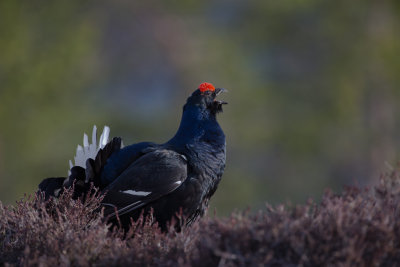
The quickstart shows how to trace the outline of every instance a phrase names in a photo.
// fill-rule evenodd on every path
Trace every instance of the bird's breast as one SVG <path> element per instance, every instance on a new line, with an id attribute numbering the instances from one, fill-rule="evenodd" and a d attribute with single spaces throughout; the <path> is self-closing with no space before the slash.
<path id="1" fill-rule="evenodd" d="M 225 151 L 225 144 L 217 146 L 207 143 L 203 143 L 199 144 L 188 144 L 187 147 L 189 170 L 193 176 L 200 179 L 209 180 L 209 182 L 213 182 L 221 177 L 225 166 L 226 155 Z"/>

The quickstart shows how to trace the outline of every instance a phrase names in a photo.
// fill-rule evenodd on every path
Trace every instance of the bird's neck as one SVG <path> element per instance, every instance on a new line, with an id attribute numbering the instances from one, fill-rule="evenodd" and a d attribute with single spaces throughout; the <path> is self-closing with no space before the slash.
<path id="1" fill-rule="evenodd" d="M 169 144 L 180 145 L 184 145 L 190 143 L 198 142 L 205 139 L 213 139 L 212 136 L 219 135 L 223 136 L 223 133 L 214 115 L 210 114 L 208 111 L 204 110 L 199 107 L 195 106 L 190 106 L 184 108 L 180 125 L 175 135 L 172 139 L 168 141 Z"/>

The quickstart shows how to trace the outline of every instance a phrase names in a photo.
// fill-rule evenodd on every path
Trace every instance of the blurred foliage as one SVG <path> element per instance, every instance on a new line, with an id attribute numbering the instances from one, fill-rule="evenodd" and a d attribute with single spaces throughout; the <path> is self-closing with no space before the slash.
<path id="1" fill-rule="evenodd" d="M 223 97 L 230 103 L 219 119 L 227 136 L 228 159 L 226 172 L 212 203 L 220 213 L 226 213 L 234 209 L 283 201 L 304 202 L 309 196 L 319 198 L 326 186 L 336 190 L 344 184 L 367 183 L 383 170 L 386 161 L 393 165 L 399 158 L 400 112 L 398 103 L 400 99 L 400 56 L 400 4 L 396 1 L 317 1 L 313 0 L 281 1 L 194 1 L 136 2 L 120 0 L 110 2 L 96 1 L 36 2 L 3 0 L 0 7 L 0 201 L 13 202 L 25 192 L 33 192 L 42 178 L 66 174 L 68 159 L 72 158 L 75 146 L 81 142 L 82 131 L 89 131 L 93 124 L 111 126 L 111 134 L 122 136 L 127 144 L 144 140 L 163 142 L 172 136 L 179 123 L 181 108 L 187 96 L 204 80 L 231 91 Z"/>

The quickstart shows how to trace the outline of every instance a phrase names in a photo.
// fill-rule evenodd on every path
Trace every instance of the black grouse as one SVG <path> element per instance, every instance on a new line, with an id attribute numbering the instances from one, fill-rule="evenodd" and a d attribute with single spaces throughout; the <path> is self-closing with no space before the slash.
<path id="1" fill-rule="evenodd" d="M 222 111 L 222 105 L 227 103 L 216 99 L 217 95 L 227 90 L 220 88 L 215 88 L 211 83 L 202 83 L 187 100 L 183 108 L 183 114 L 179 128 L 174 137 L 164 144 L 157 144 L 149 142 L 143 142 L 123 147 L 121 138 L 115 137 L 108 143 L 109 128 L 105 126 L 97 147 L 96 140 L 96 125 L 93 130 L 92 145 L 88 140 L 88 135 L 84 135 L 83 147 L 78 145 L 75 161 L 75 167 L 70 160 L 69 178 L 48 178 L 39 183 L 39 190 L 45 193 L 46 199 L 50 197 L 57 197 L 67 188 L 74 186 L 74 198 L 84 198 L 88 192 L 92 184 L 105 194 L 103 202 L 105 218 L 111 222 L 116 222 L 117 216 L 125 229 L 129 228 L 131 219 L 136 220 L 142 213 L 146 214 L 152 209 L 154 217 L 163 229 L 167 224 L 179 211 L 186 219 L 189 224 L 206 211 L 210 197 L 214 194 L 220 181 L 225 167 L 226 151 L 225 135 L 216 119 L 216 115 Z"/>

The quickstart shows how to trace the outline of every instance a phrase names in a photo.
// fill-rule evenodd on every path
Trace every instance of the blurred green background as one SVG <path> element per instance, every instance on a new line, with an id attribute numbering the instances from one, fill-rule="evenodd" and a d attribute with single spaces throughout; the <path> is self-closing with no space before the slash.
<path id="1" fill-rule="evenodd" d="M 227 214 L 233 210 L 249 207 L 258 208 L 267 203 L 285 202 L 301 203 L 312 197 L 318 200 L 326 187 L 338 191 L 344 185 L 376 183 L 381 172 L 385 170 L 385 162 L 394 166 L 400 157 L 400 1 L 323 0 L 207 1 L 76 1 L 27 1 L 1 0 L 0 5 L 0 200 L 8 204 L 35 190 L 44 177 L 65 176 L 77 144 L 82 142 L 83 131 L 90 132 L 93 125 L 111 127 L 111 135 L 123 137 L 125 145 L 141 141 L 165 142 L 173 135 L 179 124 L 182 106 L 190 93 L 202 82 L 207 81 L 231 91 L 222 97 L 229 102 L 219 120 L 226 134 L 228 147 L 226 172 L 212 203 L 219 214 Z"/>

